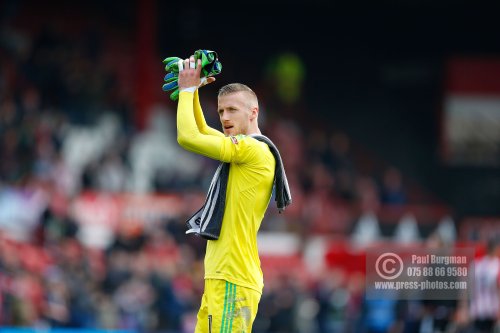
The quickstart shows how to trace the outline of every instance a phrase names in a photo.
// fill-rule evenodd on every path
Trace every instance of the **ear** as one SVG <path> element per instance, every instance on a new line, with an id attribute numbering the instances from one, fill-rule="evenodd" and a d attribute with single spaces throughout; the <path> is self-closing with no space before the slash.
<path id="1" fill-rule="evenodd" d="M 258 107 L 253 107 L 252 109 L 251 107 L 250 114 L 250 119 L 253 120 L 257 118 L 258 116 L 259 111 Z"/>

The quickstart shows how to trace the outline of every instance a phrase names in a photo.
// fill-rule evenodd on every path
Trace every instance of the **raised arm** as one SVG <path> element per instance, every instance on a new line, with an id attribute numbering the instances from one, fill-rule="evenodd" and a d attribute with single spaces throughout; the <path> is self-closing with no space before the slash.
<path id="1" fill-rule="evenodd" d="M 208 134 L 201 131 L 195 117 L 193 108 L 194 96 L 194 92 L 185 91 L 181 91 L 179 95 L 179 99 L 177 111 L 177 141 L 182 147 L 190 151 L 215 159 L 220 160 L 221 158 L 221 150 L 224 143 L 224 136 Z M 181 82 L 181 74 L 178 81 Z M 181 86 L 179 90 L 183 90 Z"/>
<path id="2" fill-rule="evenodd" d="M 199 95 L 198 90 L 197 88 L 194 93 L 194 102 L 193 106 L 194 110 L 194 114 L 197 125 L 201 133 L 209 135 L 224 137 L 223 133 L 209 126 L 208 125 L 205 120 L 204 116 L 199 99 Z"/>

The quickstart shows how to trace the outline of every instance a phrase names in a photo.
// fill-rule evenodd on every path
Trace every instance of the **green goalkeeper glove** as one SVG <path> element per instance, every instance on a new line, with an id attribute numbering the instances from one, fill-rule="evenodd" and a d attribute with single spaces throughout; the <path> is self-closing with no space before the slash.
<path id="1" fill-rule="evenodd" d="M 220 73 L 222 69 L 222 66 L 218 59 L 217 53 L 215 51 L 203 50 L 194 51 L 195 63 L 200 59 L 202 68 L 200 76 L 202 80 L 200 86 L 207 84 L 207 77 L 216 75 Z M 167 73 L 164 78 L 165 83 L 162 87 L 162 91 L 172 91 L 169 98 L 173 101 L 177 100 L 179 95 L 178 82 L 179 65 L 183 60 L 178 57 L 169 57 L 162 60 L 165 65 L 165 70 Z"/>
<path id="2" fill-rule="evenodd" d="M 179 72 L 179 68 L 178 67 L 179 61 L 183 61 L 184 60 L 178 57 L 169 57 L 165 59 L 164 58 L 163 62 L 165 65 L 165 71 L 167 72 L 171 71 L 175 73 L 177 73 Z"/>
<path id="3" fill-rule="evenodd" d="M 173 91 L 170 95 L 170 99 L 174 101 L 178 99 L 179 92 L 178 89 L 178 82 L 179 62 L 183 60 L 178 57 L 169 57 L 162 60 L 165 65 L 165 70 L 167 73 L 164 78 L 165 83 L 162 87 L 162 91 Z"/>
<path id="4" fill-rule="evenodd" d="M 201 60 L 202 70 L 202 76 L 207 77 L 216 75 L 220 73 L 222 69 L 222 65 L 218 60 L 218 56 L 215 51 L 205 50 L 200 49 L 200 50 L 195 51 L 194 56 L 196 62 L 199 58 Z"/>
<path id="5" fill-rule="evenodd" d="M 173 102 L 174 101 L 178 99 L 179 92 L 178 87 L 178 73 L 170 72 L 165 75 L 164 80 L 166 83 L 162 86 L 162 90 L 165 91 L 172 91 L 170 98 Z"/>

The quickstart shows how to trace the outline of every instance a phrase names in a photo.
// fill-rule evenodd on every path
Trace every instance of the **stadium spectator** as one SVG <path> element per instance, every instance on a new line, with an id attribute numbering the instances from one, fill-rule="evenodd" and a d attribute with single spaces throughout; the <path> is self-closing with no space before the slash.
<path id="1" fill-rule="evenodd" d="M 397 168 L 393 167 L 389 167 L 384 171 L 383 176 L 380 192 L 380 196 L 382 204 L 395 205 L 403 205 L 407 203 L 407 196 L 403 185 L 401 172 Z"/>
<path id="2" fill-rule="evenodd" d="M 485 255 L 475 260 L 474 265 L 474 288 L 470 296 L 472 298 L 467 302 L 469 315 L 475 333 L 480 333 L 493 332 L 500 320 L 500 243 L 495 238 L 488 241 Z"/>

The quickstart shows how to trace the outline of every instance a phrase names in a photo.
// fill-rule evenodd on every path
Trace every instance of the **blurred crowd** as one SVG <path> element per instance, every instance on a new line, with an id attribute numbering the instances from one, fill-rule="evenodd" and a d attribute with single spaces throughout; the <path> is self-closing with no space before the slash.
<path id="1" fill-rule="evenodd" d="M 124 93 L 116 74 L 102 61 L 106 43 L 92 30 L 82 32 L 75 40 L 61 31 L 47 28 L 34 35 L 27 35 L 13 29 L 4 29 L 1 36 L 0 69 L 0 326 L 17 326 L 127 329 L 145 332 L 192 332 L 203 287 L 204 240 L 184 235 L 184 216 L 162 220 L 152 226 L 140 228 L 117 228 L 109 245 L 102 249 L 85 246 L 79 237 L 80 225 L 70 209 L 72 201 L 85 191 L 104 193 L 204 193 L 216 166 L 215 162 L 181 151 L 175 140 L 175 105 L 167 103 L 153 107 L 147 128 L 137 128 L 133 121 L 133 97 Z M 261 101 L 263 130 L 279 147 L 286 167 L 294 202 L 282 216 L 270 209 L 261 230 L 294 232 L 303 239 L 315 234 L 347 236 L 359 212 L 376 211 L 383 205 L 403 205 L 411 203 L 400 171 L 394 167 L 384 167 L 378 175 L 361 172 L 355 158 L 349 135 L 327 127 L 320 128 L 298 121 L 289 110 L 300 106 L 293 97 L 285 95 L 282 100 L 272 100 L 266 95 Z M 348 272 L 335 266 L 310 279 L 303 279 L 304 272 L 288 271 L 267 280 L 253 332 L 430 332 L 407 324 L 413 320 L 421 325 L 425 316 L 442 319 L 441 324 L 429 324 L 431 329 L 443 332 L 454 322 L 456 304 L 428 304 L 424 302 L 368 301 L 364 298 L 364 277 L 362 272 Z M 202 101 L 209 122 L 218 126 L 213 99 Z M 16 207 L 11 205 L 13 195 L 24 197 L 28 206 Z"/>

